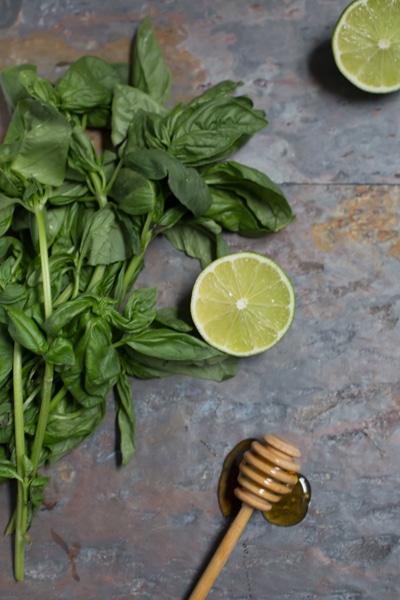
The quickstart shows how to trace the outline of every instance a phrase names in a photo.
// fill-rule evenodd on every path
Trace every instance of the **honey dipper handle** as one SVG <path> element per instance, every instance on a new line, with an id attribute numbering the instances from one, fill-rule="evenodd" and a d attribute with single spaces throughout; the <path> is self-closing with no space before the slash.
<path id="1" fill-rule="evenodd" d="M 222 569 L 229 557 L 232 551 L 240 537 L 254 509 L 244 503 L 239 512 L 232 523 L 213 556 L 188 599 L 189 600 L 204 600 L 207 596 Z"/>

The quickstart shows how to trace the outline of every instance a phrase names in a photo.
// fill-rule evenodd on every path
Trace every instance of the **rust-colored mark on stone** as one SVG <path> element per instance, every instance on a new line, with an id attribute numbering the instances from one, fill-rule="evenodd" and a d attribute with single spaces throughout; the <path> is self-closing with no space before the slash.
<path id="1" fill-rule="evenodd" d="M 295 8 L 290 10 L 286 13 L 287 18 L 288 17 L 292 17 L 293 16 L 300 15 L 302 14 L 301 10 Z"/>
<path id="2" fill-rule="evenodd" d="M 54 541 L 56 543 L 61 547 L 66 554 L 70 563 L 72 575 L 75 581 L 79 582 L 80 578 L 77 572 L 75 562 L 75 558 L 77 554 L 80 547 L 80 542 L 78 541 L 74 543 L 70 550 L 65 540 L 51 528 L 51 534 Z"/>
<path id="3" fill-rule="evenodd" d="M 68 64 L 80 56 L 82 52 L 70 47 L 62 38 L 51 32 L 33 32 L 22 38 L 16 37 L 0 39 L 0 68 L 26 63 L 33 63 L 39 66 L 39 72 L 47 76 L 49 71 L 55 70 L 58 63 Z"/>
<path id="4" fill-rule="evenodd" d="M 185 102 L 191 99 L 198 86 L 204 82 L 206 78 L 205 70 L 202 61 L 194 56 L 183 47 L 183 42 L 187 38 L 188 34 L 184 25 L 180 24 L 179 26 L 162 27 L 155 29 L 155 33 L 162 49 L 165 61 L 171 70 L 175 92 L 176 100 Z"/>
<path id="5" fill-rule="evenodd" d="M 60 478 L 66 483 L 70 483 L 74 480 L 76 475 L 76 471 L 69 465 L 61 464 L 59 467 Z"/>
<path id="6" fill-rule="evenodd" d="M 396 186 L 357 186 L 355 190 L 355 196 L 339 204 L 335 214 L 328 220 L 313 227 L 313 233 L 315 245 L 319 250 L 327 252 L 332 251 L 336 248 L 349 246 L 362 248 L 378 244 L 391 255 L 400 258 L 399 217 L 398 209 L 400 193 L 400 188 Z"/>
<path id="7" fill-rule="evenodd" d="M 390 245 L 389 251 L 389 254 L 394 257 L 400 259 L 400 238 L 396 240 Z"/>
<path id="8" fill-rule="evenodd" d="M 14 37 L 15 33 L 0 40 L 0 69 L 9 66 L 26 63 L 31 63 L 38 66 L 39 75 L 53 80 L 61 76 L 67 66 L 85 54 L 95 55 L 110 62 L 129 62 L 133 38 L 138 22 L 144 15 L 129 15 L 125 18 L 132 21 L 132 36 L 124 36 L 113 41 L 102 44 L 98 29 L 99 23 L 99 14 L 94 24 L 90 14 L 73 21 L 64 19 L 55 30 L 31 32 L 24 37 Z M 154 26 L 155 33 L 160 45 L 166 62 L 172 71 L 174 90 L 177 100 L 186 100 L 192 97 L 198 85 L 205 81 L 205 72 L 202 62 L 182 46 L 188 35 L 187 29 L 181 18 L 172 14 L 166 20 L 171 24 L 167 26 Z M 111 15 L 100 15 L 105 25 Z"/>

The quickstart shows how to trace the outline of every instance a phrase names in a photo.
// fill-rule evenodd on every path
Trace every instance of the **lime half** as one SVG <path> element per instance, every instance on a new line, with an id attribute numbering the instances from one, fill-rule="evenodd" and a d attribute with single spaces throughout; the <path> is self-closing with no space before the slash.
<path id="1" fill-rule="evenodd" d="M 338 68 L 345 77 L 356 86 L 365 91 L 375 93 L 386 93 L 400 90 L 400 0 L 355 0 L 344 10 L 337 23 L 332 38 L 332 50 Z"/>
<path id="2" fill-rule="evenodd" d="M 199 275 L 193 287 L 191 302 L 191 312 L 194 323 L 201 336 L 211 345 L 222 351 L 235 356 L 248 356 L 264 352 L 281 340 L 288 330 L 293 320 L 295 311 L 295 295 L 291 281 L 279 265 L 268 257 L 254 252 L 239 252 L 222 257 L 208 265 Z"/>

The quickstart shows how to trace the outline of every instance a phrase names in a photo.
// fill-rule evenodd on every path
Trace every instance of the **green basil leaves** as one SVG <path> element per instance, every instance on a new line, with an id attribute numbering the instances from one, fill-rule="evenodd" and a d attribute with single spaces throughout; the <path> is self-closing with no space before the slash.
<path id="1" fill-rule="evenodd" d="M 30 524 L 42 502 L 48 479 L 38 473 L 45 463 L 54 463 L 94 432 L 105 415 L 110 395 L 114 401 L 119 437 L 118 463 L 126 465 L 135 451 L 135 413 L 132 398 L 133 378 L 165 377 L 176 374 L 222 381 L 236 374 L 236 360 L 208 346 L 195 332 L 188 313 L 177 307 L 157 307 L 157 287 L 139 288 L 136 281 L 146 262 L 146 250 L 156 236 L 164 235 L 174 247 L 199 260 L 203 267 L 229 252 L 226 231 L 254 237 L 281 230 L 295 218 L 282 191 L 264 173 L 227 159 L 252 136 L 268 125 L 263 111 L 256 109 L 249 97 L 237 94 L 240 84 L 223 80 L 189 102 L 168 107 L 172 80 L 148 16 L 140 23 L 135 37 L 131 65 L 113 64 L 94 56 L 83 56 L 71 65 L 56 83 L 39 77 L 35 66 L 28 64 L 9 67 L 0 73 L 0 83 L 12 117 L 0 151 L 0 481 L 17 480 L 16 508 L 6 532 L 15 534 L 15 578 L 24 578 L 24 546 Z M 99 149 L 89 129 L 94 127 L 109 134 L 113 148 Z"/>

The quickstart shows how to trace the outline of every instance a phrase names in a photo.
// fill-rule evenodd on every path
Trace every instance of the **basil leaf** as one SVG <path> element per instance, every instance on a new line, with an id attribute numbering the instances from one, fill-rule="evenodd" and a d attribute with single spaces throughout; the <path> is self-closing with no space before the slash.
<path id="1" fill-rule="evenodd" d="M 85 311 L 89 310 L 93 305 L 93 297 L 82 295 L 74 299 L 66 302 L 58 307 L 44 324 L 44 328 L 47 333 L 52 336 L 56 335 L 69 323 L 74 320 Z"/>
<path id="2" fill-rule="evenodd" d="M 229 80 L 224 80 L 212 86 L 191 100 L 188 105 L 192 109 L 196 108 L 202 105 L 211 104 L 209 103 L 218 98 L 229 96 L 239 87 L 243 85 L 242 82 L 236 82 Z"/>
<path id="3" fill-rule="evenodd" d="M 91 109 L 86 112 L 87 120 L 87 127 L 95 129 L 102 129 L 110 127 L 110 112 L 109 103 L 106 106 L 95 109 Z"/>
<path id="4" fill-rule="evenodd" d="M 133 56 L 132 85 L 140 89 L 161 104 L 164 104 L 168 99 L 171 86 L 171 74 L 169 69 L 166 65 L 159 45 L 153 30 L 150 17 L 146 16 L 141 22 L 137 30 L 133 50 Z"/>
<path id="5" fill-rule="evenodd" d="M 122 168 L 119 173 L 113 186 L 109 194 L 118 204 L 120 210 L 131 215 L 143 215 L 151 212 L 154 210 L 156 199 L 156 189 L 154 183 L 136 171 L 126 168 Z"/>
<path id="6" fill-rule="evenodd" d="M 72 344 L 68 339 L 61 337 L 56 337 L 52 342 L 48 350 L 45 355 L 45 359 L 48 363 L 60 366 L 68 367 L 73 365 L 75 361 L 75 356 L 73 350 Z"/>
<path id="7" fill-rule="evenodd" d="M 129 350 L 125 358 L 125 362 L 130 375 L 136 377 L 143 379 L 154 378 L 164 378 L 179 374 L 197 378 L 211 380 L 220 382 L 235 376 L 237 372 L 237 358 L 225 355 L 220 356 L 193 362 L 188 361 L 159 359 L 154 357 Z"/>
<path id="8" fill-rule="evenodd" d="M 178 307 L 165 307 L 157 310 L 155 320 L 162 325 L 165 325 L 168 329 L 173 329 L 180 332 L 189 332 L 193 329 L 193 325 L 188 322 L 190 320 L 191 323 L 190 311 L 189 310 L 185 312 L 182 308 Z M 186 318 L 181 318 L 184 316 Z"/>
<path id="9" fill-rule="evenodd" d="M 8 381 L 4 383 L 1 390 L 3 396 L 0 407 L 0 444 L 2 445 L 0 449 L 1 462 L 5 461 L 8 454 L 5 453 L 3 444 L 8 446 L 8 445 L 13 438 L 14 432 L 13 409 L 8 399 L 12 397 L 12 387 L 11 376 Z"/>
<path id="10" fill-rule="evenodd" d="M 24 307 L 27 302 L 28 298 L 28 294 L 27 290 L 23 285 L 16 283 L 10 283 L 0 294 L 0 305 L 4 305 L 4 307 L 8 307 L 10 305 L 14 305 L 20 308 Z"/>
<path id="11" fill-rule="evenodd" d="M 23 311 L 18 308 L 9 306 L 7 309 L 8 321 L 8 329 L 9 333 L 15 342 L 19 343 L 23 347 L 29 350 L 35 354 L 42 355 L 47 351 L 48 347 L 47 339 L 34 320 Z"/>
<path id="12" fill-rule="evenodd" d="M 121 463 L 124 467 L 129 462 L 135 452 L 135 414 L 132 399 L 132 391 L 130 381 L 125 373 L 122 372 L 116 383 L 116 393 L 117 415 L 117 419 L 120 436 L 119 446 L 121 454 Z"/>
<path id="13" fill-rule="evenodd" d="M 0 239 L 0 260 L 4 260 L 11 249 L 16 258 L 23 253 L 23 246 L 21 241 L 11 236 L 5 236 L 3 235 Z"/>
<path id="14" fill-rule="evenodd" d="M 181 333 L 164 328 L 159 329 L 151 329 L 129 339 L 125 340 L 125 344 L 131 348 L 145 355 L 152 356 L 158 358 L 172 360 L 201 360 L 222 354 L 220 352 L 212 348 L 202 340 L 185 333 Z"/>
<path id="15" fill-rule="evenodd" d="M 19 102 L 13 114 L 5 139 L 6 143 L 12 142 L 16 143 L 17 151 L 11 163 L 13 169 L 26 177 L 33 177 L 42 183 L 56 186 L 62 183 L 66 174 L 67 158 L 71 131 L 69 122 L 54 108 L 35 100 L 27 99 Z"/>
<path id="16" fill-rule="evenodd" d="M 200 218 L 198 219 L 189 219 L 181 221 L 169 229 L 164 231 L 163 234 L 175 248 L 186 253 L 190 257 L 199 259 L 203 269 L 211 262 L 217 258 L 229 254 L 229 248 L 221 233 L 221 229 L 218 224 L 209 219 Z"/>
<path id="17" fill-rule="evenodd" d="M 111 137 L 114 145 L 120 144 L 127 136 L 130 125 L 140 110 L 141 111 L 164 115 L 168 112 L 166 109 L 150 95 L 138 88 L 126 85 L 116 85 L 112 103 L 112 116 L 111 120 L 112 130 Z"/>
<path id="18" fill-rule="evenodd" d="M 0 236 L 3 236 L 9 229 L 11 225 L 14 212 L 14 204 L 8 204 L 10 205 L 3 207 L 5 208 L 0 208 Z M 1 194 L 0 196 L 0 206 L 1 204 Z"/>
<path id="19" fill-rule="evenodd" d="M 183 205 L 176 205 L 166 210 L 160 217 L 157 221 L 158 230 L 163 231 L 174 226 L 174 225 L 180 221 L 187 211 Z"/>
<path id="20" fill-rule="evenodd" d="M 0 387 L 6 382 L 13 368 L 13 355 L 14 345 L 8 334 L 6 327 L 2 323 L 0 326 L 0 354 L 1 358 L 0 363 Z M 1 428 L 1 418 L 0 420 L 0 430 Z"/>
<path id="21" fill-rule="evenodd" d="M 0 169 L 0 188 L 6 196 L 11 198 L 2 197 L 2 202 L 3 208 L 5 202 L 15 202 L 19 201 L 24 192 L 25 187 L 21 181 L 21 179 L 7 167 Z"/>
<path id="22" fill-rule="evenodd" d="M 211 204 L 211 195 L 208 187 L 205 183 L 203 179 L 195 169 L 189 167 L 185 167 L 178 161 L 170 161 L 168 172 L 168 184 L 171 191 L 179 201 L 191 211 L 195 217 L 199 217 L 204 214 Z"/>
<path id="23" fill-rule="evenodd" d="M 71 255 L 71 248 L 75 248 L 79 246 L 82 237 L 82 233 L 86 225 L 87 219 L 95 212 L 94 208 L 79 202 L 68 203 L 68 207 L 58 235 L 53 245 L 52 253 L 55 254 L 57 252 L 62 253 L 69 252 Z M 74 253 L 71 257 L 74 265 L 76 265 Z"/>
<path id="24" fill-rule="evenodd" d="M 99 157 L 97 155 L 92 142 L 85 132 L 78 126 L 72 128 L 69 151 L 69 162 L 70 166 L 86 175 L 89 172 L 96 173 L 101 172 L 100 161 Z"/>
<path id="25" fill-rule="evenodd" d="M 177 199 L 196 216 L 200 216 L 205 213 L 210 206 L 212 201 L 209 189 L 204 180 L 196 170 L 192 168 L 186 167 L 178 160 L 163 150 L 148 149 L 136 150 L 130 150 L 128 145 L 124 159 L 126 166 L 136 170 L 145 177 L 157 180 L 162 179 L 167 176 L 168 186 Z"/>
<path id="26" fill-rule="evenodd" d="M 13 113 L 19 101 L 28 98 L 29 95 L 21 77 L 26 71 L 36 75 L 37 70 L 35 65 L 31 64 L 22 64 L 14 66 L 8 67 L 1 70 L 0 75 L 0 84 L 8 107 L 11 113 Z"/>
<path id="27" fill-rule="evenodd" d="M 128 85 L 129 83 L 130 73 L 131 67 L 128 62 L 121 62 L 123 63 L 115 62 L 110 63 L 110 64 L 120 85 Z"/>
<path id="28" fill-rule="evenodd" d="M 76 446 L 97 429 L 97 427 L 104 417 L 107 404 L 104 398 L 96 405 L 91 407 L 81 408 L 78 412 L 71 404 L 71 400 L 69 397 L 66 402 L 61 403 L 57 412 L 50 414 L 46 430 L 44 441 L 45 445 L 50 448 L 49 462 L 53 463 Z"/>
<path id="29" fill-rule="evenodd" d="M 37 76 L 36 72 L 30 69 L 25 69 L 20 72 L 19 77 L 21 83 L 27 91 L 29 97 L 50 105 L 54 107 L 58 107 L 60 100 L 59 96 L 53 85 L 50 81 L 41 78 Z"/>
<path id="30" fill-rule="evenodd" d="M 194 98 L 188 103 L 179 103 L 172 108 L 164 120 L 165 125 L 168 131 L 172 132 L 182 126 L 183 126 L 189 114 L 202 105 L 206 105 L 221 97 L 229 96 L 243 83 L 226 80 L 212 86 L 202 93 Z"/>
<path id="31" fill-rule="evenodd" d="M 209 185 L 212 198 L 212 203 L 205 216 L 213 220 L 227 230 L 251 237 L 257 233 L 265 233 L 265 230 L 241 198 L 233 191 L 225 189 L 221 189 L 217 186 Z"/>
<path id="32" fill-rule="evenodd" d="M 120 366 L 117 353 L 112 344 L 112 335 L 110 327 L 103 318 L 98 317 L 92 319 L 87 328 L 85 336 L 86 341 L 85 358 L 85 374 L 84 385 L 87 392 L 92 395 L 106 395 L 109 391 L 116 383 L 120 374 Z"/>
<path id="33" fill-rule="evenodd" d="M 107 265 L 115 262 L 124 261 L 132 254 L 131 249 L 133 244 L 126 244 L 126 234 L 128 231 L 121 220 L 117 216 L 112 206 L 109 204 L 96 212 L 86 226 L 82 236 L 81 249 L 81 254 L 87 256 L 87 263 L 92 266 L 101 265 Z"/>
<path id="34" fill-rule="evenodd" d="M 277 185 L 270 180 L 268 176 L 253 168 L 232 161 L 228 161 L 214 166 L 202 174 L 211 190 L 216 189 L 220 198 L 226 191 L 230 200 L 235 196 L 248 208 L 257 220 L 257 226 L 249 229 L 245 224 L 243 228 L 239 225 L 239 231 L 247 235 L 260 235 L 266 231 L 278 231 L 293 221 L 294 217 L 290 207 L 283 193 Z M 218 217 L 214 210 L 213 218 L 217 221 Z M 222 213 L 222 220 L 226 221 Z"/>
<path id="35" fill-rule="evenodd" d="M 62 77 L 56 84 L 56 88 L 61 96 L 62 106 L 63 110 L 72 111 L 78 113 L 84 113 L 91 109 L 96 109 L 110 106 L 115 85 L 120 83 L 119 73 L 112 65 L 98 57 L 92 56 L 83 56 L 73 63 Z"/>
<path id="36" fill-rule="evenodd" d="M 127 151 L 141 149 L 153 149 L 168 150 L 171 141 L 169 132 L 162 116 L 153 112 L 145 112 L 139 109 L 129 127 L 127 134 Z"/>
<path id="37" fill-rule="evenodd" d="M 73 181 L 69 181 L 65 180 L 61 185 L 51 190 L 49 197 L 49 203 L 59 206 L 70 204 L 77 201 L 80 198 L 88 194 L 88 187 L 84 184 Z"/>
<path id="38" fill-rule="evenodd" d="M 185 165 L 192 166 L 202 166 L 226 158 L 246 142 L 250 136 L 265 128 L 268 124 L 262 111 L 254 110 L 249 99 L 243 102 L 241 98 L 236 98 L 218 94 L 207 102 L 198 101 L 181 107 L 180 113 L 165 118 L 165 124 L 171 140 L 168 150 Z"/>
<path id="39" fill-rule="evenodd" d="M 123 311 L 124 317 L 130 321 L 139 325 L 141 329 L 151 324 L 156 315 L 156 305 L 158 294 L 158 289 L 155 287 L 150 287 L 146 288 L 141 288 L 134 291 L 130 296 L 125 304 Z"/>
<path id="40" fill-rule="evenodd" d="M 45 498 L 44 491 L 50 481 L 50 477 L 36 476 L 31 479 L 29 487 L 29 499 L 34 508 L 34 514 L 41 507 L 43 503 Z M 29 518 L 30 522 L 32 521 L 33 513 Z"/>
<path id="41" fill-rule="evenodd" d="M 23 481 L 21 477 L 20 478 L 18 474 L 15 465 L 10 461 L 5 459 L 1 459 L 3 460 L 0 460 L 0 482 L 1 482 L 6 479 L 16 479 L 20 481 Z"/>
<path id="42" fill-rule="evenodd" d="M 86 326 L 82 329 L 78 329 L 77 333 L 70 339 L 73 340 L 73 349 L 75 356 L 75 362 L 69 369 L 61 370 L 60 375 L 61 379 L 66 387 L 79 404 L 86 408 L 92 408 L 102 404 L 105 400 L 106 395 L 111 388 L 112 384 L 109 387 L 105 385 L 100 388 L 100 393 L 92 393 L 86 389 L 86 351 L 92 332 L 92 318 L 88 313 L 86 320 Z M 88 381 L 90 386 L 90 375 Z"/>

